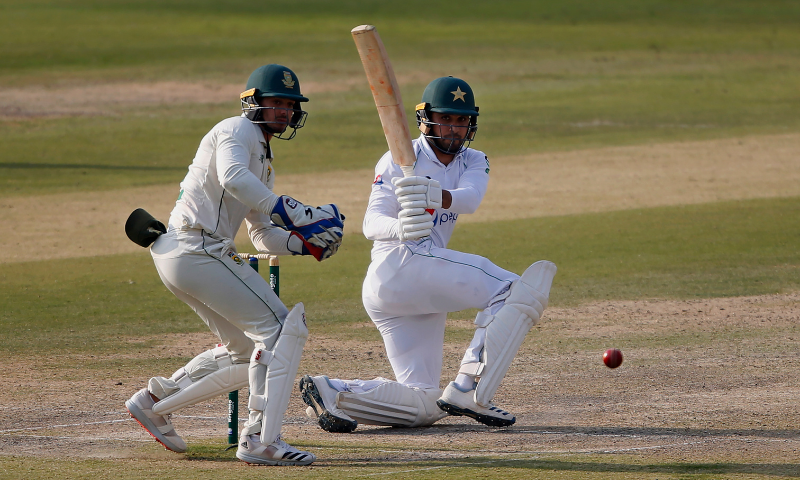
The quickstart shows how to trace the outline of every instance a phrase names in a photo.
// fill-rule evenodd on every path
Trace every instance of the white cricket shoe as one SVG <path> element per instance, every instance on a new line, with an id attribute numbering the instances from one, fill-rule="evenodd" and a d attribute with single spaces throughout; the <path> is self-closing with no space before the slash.
<path id="1" fill-rule="evenodd" d="M 308 465 L 316 460 L 316 456 L 308 452 L 302 451 L 291 446 L 281 439 L 280 434 L 272 444 L 266 445 L 262 444 L 260 440 L 260 434 L 242 435 L 239 442 L 236 457 L 249 464 L 264 465 L 293 466 L 303 466 Z"/>
<path id="2" fill-rule="evenodd" d="M 187 451 L 187 446 L 183 439 L 177 434 L 168 415 L 164 416 L 153 413 L 152 408 L 155 402 L 146 388 L 143 388 L 131 397 L 125 404 L 131 416 L 152 436 L 167 449 L 176 452 L 181 453 Z"/>
<path id="3" fill-rule="evenodd" d="M 357 428 L 358 422 L 339 409 L 337 407 L 336 397 L 339 392 L 330 385 L 327 376 L 317 376 L 313 377 L 306 375 L 301 378 L 299 384 L 299 388 L 302 396 L 302 400 L 312 409 L 314 414 L 318 417 L 318 423 L 323 430 L 334 433 L 348 433 L 353 431 Z"/>
<path id="4" fill-rule="evenodd" d="M 457 387 L 454 382 L 450 382 L 443 392 L 439 400 L 436 402 L 439 408 L 452 415 L 459 416 L 468 416 L 485 425 L 496 427 L 503 427 L 513 425 L 516 419 L 513 415 L 491 404 L 488 409 L 477 404 L 474 399 L 475 389 L 464 391 Z"/>

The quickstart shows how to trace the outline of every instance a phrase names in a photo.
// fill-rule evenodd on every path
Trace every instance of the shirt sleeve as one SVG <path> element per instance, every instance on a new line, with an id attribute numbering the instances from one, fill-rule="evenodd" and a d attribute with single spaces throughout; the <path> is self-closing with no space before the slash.
<path id="1" fill-rule="evenodd" d="M 376 175 L 370 196 L 362 227 L 363 232 L 366 238 L 373 241 L 400 240 L 398 214 L 400 210 L 400 206 L 397 200 L 391 180 L 396 177 L 402 177 L 402 171 L 391 160 L 391 156 L 388 152 L 378 163 L 375 170 Z"/>
<path id="2" fill-rule="evenodd" d="M 288 249 L 288 241 L 290 236 L 290 232 L 272 224 L 268 215 L 262 213 L 252 209 L 245 218 L 245 222 L 248 230 L 248 234 L 253 245 L 258 251 L 275 255 L 289 255 L 292 253 Z"/>
<path id="3" fill-rule="evenodd" d="M 452 204 L 448 210 L 460 214 L 471 214 L 476 211 L 486 193 L 488 187 L 489 175 L 488 159 L 483 152 L 473 151 L 466 163 L 466 169 L 460 178 L 456 189 L 450 191 L 452 198 Z"/>
<path id="4" fill-rule="evenodd" d="M 278 197 L 249 169 L 251 149 L 255 146 L 251 145 L 253 138 L 248 140 L 246 132 L 239 128 L 234 128 L 230 131 L 225 130 L 220 133 L 217 139 L 216 152 L 216 158 L 218 177 L 221 186 L 235 198 L 252 209 L 268 215 L 277 203 Z M 258 141 L 254 140 L 258 146 Z"/>

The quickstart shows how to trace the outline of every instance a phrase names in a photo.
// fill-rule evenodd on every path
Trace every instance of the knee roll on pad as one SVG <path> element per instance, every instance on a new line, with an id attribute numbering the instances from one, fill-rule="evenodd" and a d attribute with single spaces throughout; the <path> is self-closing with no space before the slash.
<path id="1" fill-rule="evenodd" d="M 186 406 L 195 404 L 213 397 L 243 388 L 248 385 L 248 363 L 234 363 L 232 358 L 224 346 L 220 346 L 213 349 L 205 351 L 189 362 L 186 366 L 179 369 L 169 378 L 157 377 L 151 378 L 148 384 L 148 390 L 161 400 L 153 406 L 152 411 L 159 415 L 166 415 Z"/>
<path id="2" fill-rule="evenodd" d="M 421 389 L 406 386 L 397 382 L 389 381 L 363 393 L 341 392 L 337 394 L 337 407 L 349 416 L 360 423 L 373 425 L 409 427 L 429 426 L 448 414 L 437 407 L 436 402 L 441 395 L 441 389 Z"/>
<path id="3" fill-rule="evenodd" d="M 488 407 L 525 337 L 528 332 L 539 320 L 544 309 L 547 305 L 552 282 L 557 270 L 556 265 L 548 261 L 538 261 L 529 267 L 518 280 L 513 283 L 504 304 L 495 315 L 479 314 L 475 321 L 480 328 L 485 328 L 485 341 L 479 364 L 463 364 L 459 372 L 478 377 L 478 382 L 475 393 L 475 402 L 484 407 Z"/>

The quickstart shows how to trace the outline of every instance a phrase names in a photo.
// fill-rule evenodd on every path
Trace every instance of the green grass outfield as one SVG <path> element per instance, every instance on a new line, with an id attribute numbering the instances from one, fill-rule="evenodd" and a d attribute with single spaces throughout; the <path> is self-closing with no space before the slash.
<path id="1" fill-rule="evenodd" d="M 167 81 L 243 84 L 255 66 L 271 62 L 287 64 L 297 72 L 301 81 L 334 86 L 355 78 L 352 88 L 311 94 L 307 126 L 294 141 L 276 145 L 281 174 L 370 168 L 386 147 L 349 29 L 364 22 L 377 24 L 400 78 L 409 116 L 427 81 L 441 75 L 459 75 L 471 82 L 481 109 L 477 146 L 493 156 L 600 146 L 797 131 L 800 126 L 798 87 L 800 80 L 800 8 L 795 1 L 674 1 L 557 2 L 462 2 L 456 7 L 413 1 L 394 6 L 386 2 L 300 1 L 272 13 L 267 4 L 172 1 L 94 2 L 90 1 L 0 1 L 0 87 L 31 88 L 43 114 L 49 102 L 59 102 L 52 89 L 107 83 Z M 238 98 L 224 104 L 135 106 L 103 105 L 105 116 L 55 118 L 19 117 L 0 122 L 0 197 L 179 182 L 202 136 L 220 119 L 239 113 Z"/>
<path id="2" fill-rule="evenodd" d="M 554 306 L 570 306 L 593 300 L 668 299 L 744 296 L 793 291 L 800 287 L 800 198 L 733 202 L 535 219 L 458 226 L 451 247 L 486 256 L 505 268 L 519 273 L 535 259 L 548 258 L 560 266 L 549 303 Z M 163 287 L 145 250 L 136 254 L 5 264 L 0 275 L 0 335 L 18 340 L 0 345 L 0 350 L 20 355 L 45 341 L 73 354 L 142 348 L 120 332 L 135 330 L 139 335 L 156 337 L 169 332 L 202 331 L 206 328 L 189 309 Z M 311 333 L 330 334 L 355 322 L 369 321 L 360 302 L 361 283 L 369 261 L 370 243 L 361 236 L 348 236 L 338 254 L 321 264 L 307 257 L 283 257 L 281 264 L 282 299 L 289 305 L 303 301 L 307 308 Z M 170 322 L 158 321 L 150 312 L 156 311 Z M 35 330 L 36 337 L 23 334 Z"/>
<path id="3" fill-rule="evenodd" d="M 460 2 L 304 1 L 282 4 L 235 1 L 0 1 L 0 90 L 29 88 L 43 112 L 60 98 L 47 93 L 93 84 L 174 81 L 215 84 L 240 83 L 260 64 L 272 62 L 290 65 L 304 82 L 335 85 L 364 75 L 348 30 L 364 22 L 377 25 L 395 65 L 409 112 L 429 79 L 450 74 L 466 78 L 474 88 L 481 111 L 476 147 L 495 157 L 535 152 L 800 131 L 800 4 L 793 1 L 657 1 L 653 0 Z M 519 272 L 534 259 L 547 258 L 559 264 L 551 305 L 565 307 L 595 300 L 687 299 L 779 293 L 800 289 L 800 198 L 777 198 L 557 217 L 458 226 L 450 247 L 487 256 L 504 268 Z M 186 361 L 179 357 L 120 361 L 107 354 L 147 349 L 162 334 L 205 331 L 206 327 L 161 285 L 147 253 L 0 264 L 0 352 L 21 360 L 48 345 L 79 360 L 70 365 L 46 364 L 65 378 L 107 368 L 153 369 Z M 132 186 L 179 183 L 200 139 L 214 123 L 239 111 L 235 97 L 225 104 L 108 105 L 104 116 L 0 116 L 0 198 L 115 189 Z M 331 478 L 390 474 L 394 478 L 584 478 L 588 479 L 723 478 L 797 478 L 797 465 L 781 464 L 671 462 L 632 456 L 555 455 L 523 459 L 476 456 L 452 461 L 415 462 L 413 474 L 406 463 L 386 461 L 357 466 L 345 458 L 310 471 L 234 469 L 231 455 L 223 455 L 210 443 L 193 444 L 180 468 L 150 460 L 74 460 L 0 456 L 1 478 L 78 478 L 207 477 L 250 478 L 254 475 Z M 323 183 L 325 172 L 370 168 L 386 147 L 365 80 L 345 89 L 323 90 L 311 96 L 308 124 L 293 141 L 276 144 L 280 172 L 317 174 Z M 311 332 L 380 338 L 374 330 L 348 328 L 367 319 L 358 297 L 371 246 L 363 237 L 349 236 L 337 256 L 320 264 L 307 258 L 282 259 L 282 292 L 285 303 L 306 302 Z M 342 446 L 322 442 L 304 445 L 332 458 L 340 454 Z M 348 448 L 348 454 L 370 459 L 378 447 L 366 444 Z M 403 449 L 408 445 L 386 444 L 380 450 Z M 574 343 L 559 348 L 586 348 Z"/>
<path id="4" fill-rule="evenodd" d="M 603 456 L 574 455 L 567 459 L 560 456 L 539 459 L 521 458 L 494 458 L 477 456 L 451 461 L 432 460 L 416 462 L 412 465 L 404 462 L 383 462 L 379 467 L 368 462 L 347 460 L 334 462 L 324 468 L 301 469 L 288 467 L 271 467 L 268 471 L 270 478 L 300 479 L 304 478 L 325 479 L 356 478 L 430 479 L 540 479 L 563 478 L 579 479 L 654 480 L 669 478 L 684 479 L 709 479 L 796 478 L 796 465 L 738 464 L 734 462 L 706 463 L 645 463 L 633 456 L 614 456 L 614 462 Z M 253 467 L 240 468 L 238 460 L 221 455 L 219 445 L 195 448 L 187 455 L 193 460 L 178 467 L 166 468 L 158 463 L 141 465 L 134 460 L 113 463 L 100 460 L 77 460 L 56 461 L 32 458 L 20 459 L 14 469 L 30 478 L 44 478 L 65 467 L 77 478 L 137 479 L 142 477 L 167 478 L 175 476 L 189 480 L 213 478 L 223 476 L 227 479 L 253 479 Z M 403 446 L 381 446 L 352 449 L 363 458 L 385 454 L 390 450 L 403 451 Z M 342 449 L 335 446 L 316 443 L 305 447 L 315 447 L 334 455 Z M 218 464 L 214 467 L 198 460 L 213 460 Z M 10 463 L 0 456 L 0 468 Z"/>

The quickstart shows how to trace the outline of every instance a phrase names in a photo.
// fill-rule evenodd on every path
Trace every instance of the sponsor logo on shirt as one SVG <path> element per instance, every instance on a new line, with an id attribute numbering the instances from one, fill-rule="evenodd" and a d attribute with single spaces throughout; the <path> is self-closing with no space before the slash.
<path id="1" fill-rule="evenodd" d="M 450 212 L 444 211 L 440 215 L 434 216 L 434 226 L 441 225 L 448 223 L 455 223 L 458 217 L 457 213 Z"/>
<path id="2" fill-rule="evenodd" d="M 373 183 L 374 184 L 379 185 L 383 185 L 382 175 L 377 175 Z"/>

